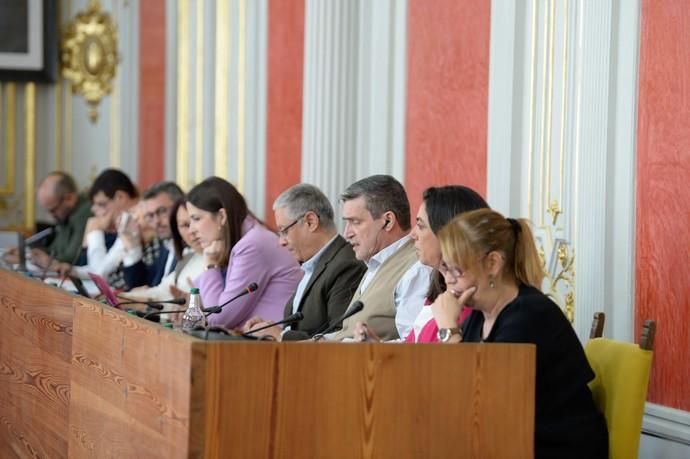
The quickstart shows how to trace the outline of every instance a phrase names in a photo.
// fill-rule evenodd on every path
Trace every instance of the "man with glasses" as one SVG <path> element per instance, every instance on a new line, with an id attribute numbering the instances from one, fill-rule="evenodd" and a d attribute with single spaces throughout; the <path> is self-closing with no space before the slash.
<path id="1" fill-rule="evenodd" d="M 284 329 L 278 325 L 259 332 L 263 336 L 270 335 L 277 340 L 298 340 L 307 339 L 325 328 L 343 314 L 365 270 L 364 264 L 356 259 L 351 246 L 337 232 L 334 221 L 334 211 L 326 196 L 315 186 L 307 184 L 300 184 L 292 187 L 282 193 L 276 200 L 273 206 L 280 244 L 288 249 L 300 264 L 304 274 L 295 292 L 286 305 L 284 311 L 285 318 L 298 311 L 305 315 L 303 320 Z M 245 332 L 268 324 L 261 318 L 256 316 L 245 323 Z"/>
<path id="2" fill-rule="evenodd" d="M 134 231 L 130 232 L 124 231 L 122 236 L 126 251 L 123 261 L 123 270 L 125 281 L 130 288 L 145 285 L 151 287 L 158 285 L 165 276 L 175 268 L 176 261 L 172 244 L 170 222 L 170 211 L 175 201 L 185 196 L 178 185 L 173 182 L 166 181 L 155 184 L 145 191 L 142 197 L 140 214 L 145 224 L 156 232 L 156 240 L 147 247 L 154 247 L 157 251 L 147 257 L 144 251 L 144 245 L 139 235 Z"/>
<path id="3" fill-rule="evenodd" d="M 50 173 L 40 182 L 37 192 L 37 198 L 39 206 L 47 211 L 55 221 L 55 235 L 51 242 L 44 248 L 32 250 L 32 262 L 38 266 L 48 269 L 56 267 L 59 262 L 71 263 L 80 252 L 85 228 L 87 221 L 91 215 L 89 199 L 80 193 L 74 179 L 67 173 L 56 171 Z M 7 251 L 6 255 L 8 259 L 18 255 L 15 248 Z"/>

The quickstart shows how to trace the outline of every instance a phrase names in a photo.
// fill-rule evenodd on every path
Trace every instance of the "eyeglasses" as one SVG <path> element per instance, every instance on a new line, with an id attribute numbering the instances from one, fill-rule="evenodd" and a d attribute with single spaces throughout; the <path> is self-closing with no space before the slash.
<path id="1" fill-rule="evenodd" d="M 62 205 L 65 199 L 65 196 L 61 196 L 59 199 L 59 200 L 56 205 L 49 209 L 46 209 L 46 211 L 50 214 L 54 216 L 60 208 Z"/>
<path id="2" fill-rule="evenodd" d="M 301 216 L 296 219 L 291 223 L 283 228 L 278 230 L 276 233 L 279 238 L 283 238 L 287 237 L 289 229 L 291 228 L 299 222 L 306 214 L 302 214 Z"/>
<path id="3" fill-rule="evenodd" d="M 169 215 L 169 207 L 161 206 L 153 212 L 149 212 L 144 215 L 144 220 L 149 223 L 153 221 L 156 217 L 163 219 L 167 219 Z"/>
<path id="4" fill-rule="evenodd" d="M 463 277 L 464 273 L 461 269 L 457 267 L 449 268 L 449 266 L 444 262 L 446 261 L 441 261 L 441 262 L 438 269 L 441 274 L 445 276 L 449 274 L 455 279 Z"/>

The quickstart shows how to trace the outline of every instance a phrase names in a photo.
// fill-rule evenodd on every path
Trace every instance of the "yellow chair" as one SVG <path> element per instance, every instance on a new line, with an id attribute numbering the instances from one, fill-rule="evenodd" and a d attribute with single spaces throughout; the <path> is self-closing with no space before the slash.
<path id="1" fill-rule="evenodd" d="M 641 432 L 642 421 L 653 354 L 652 350 L 655 331 L 655 321 L 645 321 L 639 346 L 632 343 L 625 343 L 603 338 L 591 338 L 585 347 L 585 352 L 596 377 L 589 385 L 596 404 L 605 417 L 609 433 L 609 459 L 637 459 Z"/>

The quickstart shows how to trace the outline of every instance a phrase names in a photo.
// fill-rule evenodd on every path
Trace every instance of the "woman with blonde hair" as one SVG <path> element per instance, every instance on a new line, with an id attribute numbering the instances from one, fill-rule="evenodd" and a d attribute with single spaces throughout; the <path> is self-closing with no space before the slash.
<path id="1" fill-rule="evenodd" d="M 483 209 L 461 214 L 439 231 L 442 255 L 441 269 L 448 289 L 432 307 L 443 342 L 533 343 L 537 347 L 535 393 L 535 458 L 608 458 L 607 428 L 603 416 L 597 411 L 587 384 L 595 377 L 574 330 L 558 306 L 539 290 L 544 274 L 528 221 L 504 217 L 494 210 Z M 457 320 L 465 305 L 474 310 L 458 330 Z"/>

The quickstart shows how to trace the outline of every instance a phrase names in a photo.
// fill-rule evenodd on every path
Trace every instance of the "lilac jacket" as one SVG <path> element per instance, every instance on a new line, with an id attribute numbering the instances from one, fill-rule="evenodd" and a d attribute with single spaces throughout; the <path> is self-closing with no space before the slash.
<path id="1" fill-rule="evenodd" d="M 220 313 L 208 316 L 209 324 L 229 328 L 241 327 L 245 321 L 254 316 L 259 316 L 268 321 L 277 321 L 282 319 L 283 307 L 296 290 L 303 273 L 294 258 L 285 248 L 280 246 L 276 235 L 271 232 L 251 217 L 247 217 L 242 224 L 242 237 L 231 250 L 226 274 L 223 279 L 223 271 L 219 269 L 207 270 L 194 280 L 194 285 L 199 288 L 204 307 L 220 305 L 240 292 L 253 282 L 258 283 L 258 289 L 228 304 Z"/>

